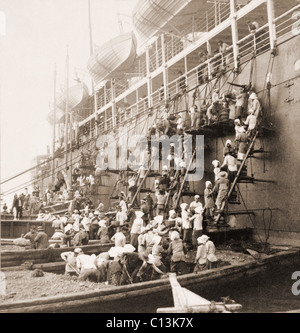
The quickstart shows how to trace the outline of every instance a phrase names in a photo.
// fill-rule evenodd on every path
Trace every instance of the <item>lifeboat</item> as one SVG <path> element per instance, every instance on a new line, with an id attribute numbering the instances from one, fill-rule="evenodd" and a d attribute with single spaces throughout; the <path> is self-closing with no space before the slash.
<path id="1" fill-rule="evenodd" d="M 68 93 L 68 105 L 70 110 L 74 109 L 78 107 L 82 104 L 86 102 L 86 101 L 89 96 L 89 91 L 87 86 L 83 83 L 79 83 L 75 85 L 70 87 Z M 65 110 L 66 106 L 66 91 L 58 96 L 57 103 L 57 107 L 60 109 Z"/>
<path id="2" fill-rule="evenodd" d="M 80 107 L 81 106 L 86 103 L 89 97 L 89 91 L 87 86 L 83 83 L 79 83 L 69 88 L 68 99 L 69 110 L 73 110 Z M 57 98 L 56 121 L 56 123 L 60 123 L 64 122 L 64 118 L 66 106 L 66 92 L 62 93 L 60 93 Z M 51 112 L 47 115 L 47 119 L 50 124 L 53 124 L 53 112 Z"/>
<path id="3" fill-rule="evenodd" d="M 100 47 L 97 47 L 97 50 L 93 53 L 88 62 L 87 68 L 94 81 L 96 85 L 105 80 L 119 76 L 123 72 L 131 68 L 133 64 L 136 57 L 137 41 L 134 32 L 129 32 L 120 35 L 110 40 L 104 44 Z"/>
<path id="4" fill-rule="evenodd" d="M 144 44 L 147 40 L 151 38 L 161 30 L 169 21 L 193 0 L 139 0 L 137 4 L 133 10 L 133 24 L 136 31 L 138 35 L 139 43 Z"/>

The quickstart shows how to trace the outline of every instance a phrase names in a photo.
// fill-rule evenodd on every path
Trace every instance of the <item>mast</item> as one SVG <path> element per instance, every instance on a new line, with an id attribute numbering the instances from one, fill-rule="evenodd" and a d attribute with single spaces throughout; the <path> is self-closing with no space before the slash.
<path id="1" fill-rule="evenodd" d="M 65 151 L 65 169 L 67 169 L 68 157 L 68 137 L 69 123 L 68 125 L 69 119 L 69 58 L 68 45 L 67 47 L 66 66 L 66 79 L 65 90 L 66 96 L 65 115 L 65 129 L 64 133 L 65 135 L 64 139 Z"/>
<path id="2" fill-rule="evenodd" d="M 56 63 L 54 66 L 54 86 L 53 105 L 53 145 L 52 152 L 53 150 L 52 168 L 52 183 L 54 186 L 55 172 L 55 156 L 54 158 L 55 153 L 55 149 L 56 131 L 56 106 L 57 108 L 56 101 Z"/>
<path id="3" fill-rule="evenodd" d="M 94 105 L 95 123 L 95 133 L 96 137 L 98 135 L 97 112 L 98 109 L 97 104 L 97 96 L 94 85 L 93 79 L 91 77 L 92 94 L 94 98 Z M 91 15 L 91 7 L 90 0 L 88 0 L 88 10 L 89 26 L 89 30 L 90 48 L 90 57 L 93 53 L 93 36 L 92 32 Z"/>
<path id="4" fill-rule="evenodd" d="M 2 253 L 1 244 L 1 233 L 2 225 L 1 227 L 2 213 L 1 203 L 2 195 L 1 186 L 2 182 L 0 182 L 0 282 L 2 277 L 1 266 L 1 251 Z M 0 78 L 0 120 L 1 122 L 2 107 L 1 109 L 2 99 L 2 93 L 1 95 L 2 89 L 2 84 L 1 75 Z M 1 179 L 1 166 L 2 162 L 1 153 L 1 148 L 0 151 L 0 181 Z M 0 127 L 0 148 L 1 146 L 1 125 Z M 0 287 L 0 295 L 2 295 L 1 292 L 1 284 Z"/>

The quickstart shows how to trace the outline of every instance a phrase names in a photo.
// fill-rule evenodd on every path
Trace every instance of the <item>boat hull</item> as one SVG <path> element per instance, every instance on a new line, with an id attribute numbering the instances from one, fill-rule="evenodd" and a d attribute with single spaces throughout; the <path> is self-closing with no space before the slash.
<path id="1" fill-rule="evenodd" d="M 138 2 L 133 11 L 133 23 L 136 30 L 139 38 L 139 42 L 142 44 L 161 30 L 161 27 L 163 27 L 179 12 L 187 5 L 192 1 L 190 0 L 163 0 L 165 1 L 157 0 L 153 1 L 145 0 L 138 1 Z"/>
<path id="2" fill-rule="evenodd" d="M 34 263 L 44 263 L 53 262 L 61 260 L 61 253 L 70 251 L 74 251 L 75 247 L 65 247 L 61 248 L 38 249 L 34 250 L 14 251 L 1 251 L 1 267 L 15 267 L 27 261 Z M 80 246 L 85 254 L 98 254 L 104 252 L 106 252 L 115 244 L 111 243 L 105 244 L 95 244 Z"/>
<path id="3" fill-rule="evenodd" d="M 141 298 L 144 304 L 154 298 L 157 302 L 158 293 L 160 301 L 164 302 L 162 295 L 170 296 L 172 300 L 172 289 L 168 278 L 158 280 L 115 287 L 113 286 L 97 291 L 68 294 L 61 296 L 45 297 L 36 299 L 5 303 L 0 304 L 0 313 L 8 313 L 67 312 L 80 312 L 84 311 L 89 312 L 91 307 L 97 307 L 97 312 L 101 313 L 110 312 L 120 313 L 125 311 L 124 304 L 130 304 L 134 305 Z M 204 290 L 208 288 L 212 288 L 217 284 L 227 283 L 258 274 L 262 272 L 281 265 L 299 262 L 300 250 L 290 250 L 271 255 L 259 261 L 254 261 L 251 263 L 223 267 L 205 271 L 195 274 L 194 273 L 178 276 L 177 279 L 181 286 L 192 290 L 197 286 Z"/>
<path id="4" fill-rule="evenodd" d="M 136 52 L 137 42 L 136 38 L 133 32 L 129 32 L 116 37 L 99 47 L 90 58 L 88 62 L 87 68 L 95 83 L 98 84 L 103 81 L 117 76 L 127 70 L 132 66 L 136 56 Z"/>

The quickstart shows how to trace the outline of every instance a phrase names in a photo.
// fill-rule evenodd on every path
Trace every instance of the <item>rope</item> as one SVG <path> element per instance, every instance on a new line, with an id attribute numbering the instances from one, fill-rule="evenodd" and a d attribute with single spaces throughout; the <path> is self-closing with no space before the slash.
<path id="1" fill-rule="evenodd" d="M 265 238 L 265 243 L 268 243 L 268 240 L 270 235 L 271 223 L 272 225 L 273 212 L 271 208 L 268 208 L 263 210 L 263 214 L 262 218 L 264 226 L 265 234 L 266 240 Z M 270 213 L 269 223 L 268 228 L 266 228 L 265 217 L 265 212 L 267 211 L 271 212 Z"/>

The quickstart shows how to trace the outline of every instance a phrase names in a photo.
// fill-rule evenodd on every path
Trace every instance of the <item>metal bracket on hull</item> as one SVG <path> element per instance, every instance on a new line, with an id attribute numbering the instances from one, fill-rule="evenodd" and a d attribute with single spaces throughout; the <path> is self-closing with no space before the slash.
<path id="1" fill-rule="evenodd" d="M 290 98 L 286 98 L 284 101 L 285 103 L 289 103 L 293 101 L 295 99 L 293 97 L 288 97 Z"/>

